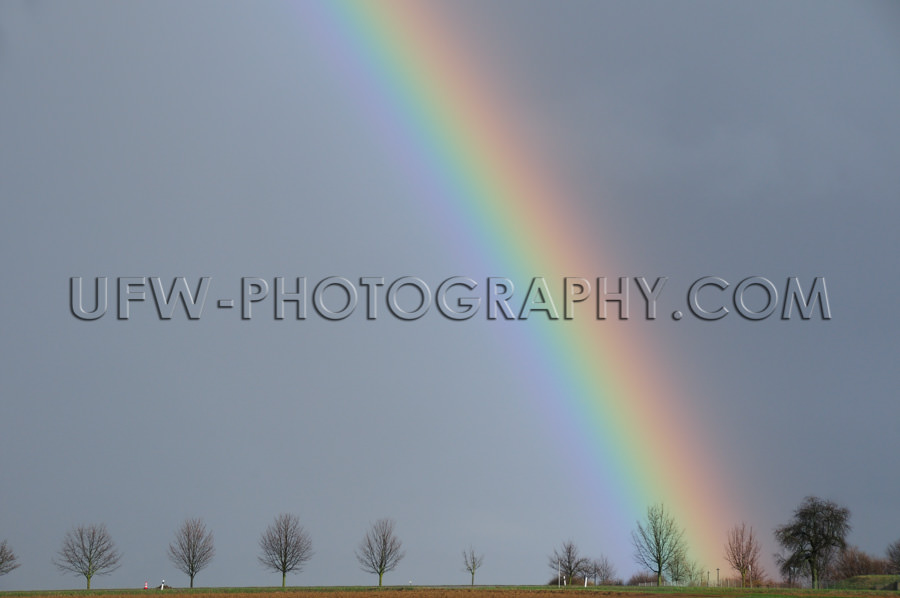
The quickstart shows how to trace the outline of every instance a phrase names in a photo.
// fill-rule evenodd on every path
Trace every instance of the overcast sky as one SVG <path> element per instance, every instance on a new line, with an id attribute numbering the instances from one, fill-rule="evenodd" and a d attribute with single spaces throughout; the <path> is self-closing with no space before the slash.
<path id="1" fill-rule="evenodd" d="M 197 577 L 197 585 L 277 585 L 279 578 L 256 563 L 258 534 L 281 512 L 296 512 L 312 536 L 315 556 L 289 585 L 371 584 L 375 577 L 360 571 L 352 553 L 370 522 L 393 516 L 407 555 L 385 583 L 466 584 L 460 552 L 470 544 L 486 555 L 479 583 L 544 583 L 552 576 L 546 555 L 568 538 L 590 556 L 608 555 L 624 580 L 637 570 L 628 536 L 633 514 L 599 509 L 588 461 L 571 454 L 570 430 L 538 391 L 547 374 L 521 366 L 519 341 L 532 322 L 450 321 L 433 312 L 413 322 L 362 313 L 334 323 L 311 311 L 303 322 L 273 319 L 271 303 L 262 303 L 249 322 L 240 320 L 241 277 L 308 277 L 310 287 L 327 276 L 421 277 L 434 287 L 449 276 L 496 277 L 496 258 L 465 245 L 470 231 L 427 204 L 365 108 L 365 89 L 336 70 L 339 39 L 324 40 L 303 7 L 287 2 L 55 2 L 12 0 L 0 4 L 0 530 L 22 565 L 0 580 L 0 589 L 82 588 L 83 579 L 57 572 L 51 562 L 66 531 L 76 524 L 104 522 L 124 555 L 122 567 L 94 587 L 140 587 L 144 582 L 188 585 L 164 553 L 180 521 L 200 515 L 215 533 L 217 556 Z M 720 276 L 734 284 L 749 276 L 766 276 L 782 290 L 788 277 L 826 277 L 833 319 L 700 322 L 697 318 L 602 323 L 636 337 L 680 375 L 688 416 L 699 424 L 732 492 L 745 502 L 742 518 L 761 533 L 766 558 L 777 550 L 771 533 L 808 494 L 833 499 L 852 510 L 850 543 L 879 556 L 900 534 L 898 321 L 900 189 L 900 8 L 889 2 L 622 3 L 616 2 L 441 2 L 448 35 L 495 81 L 509 116 L 573 196 L 559 199 L 613 251 L 615 272 L 532 272 L 532 276 L 667 276 L 680 293 L 701 276 Z M 199 321 L 158 318 L 149 285 L 125 321 L 115 318 L 119 277 L 211 278 L 208 302 Z M 80 321 L 69 309 L 69 280 L 81 276 L 92 298 L 94 277 L 109 277 L 109 312 L 95 321 Z M 233 309 L 215 307 L 225 298 L 238 300 Z"/>

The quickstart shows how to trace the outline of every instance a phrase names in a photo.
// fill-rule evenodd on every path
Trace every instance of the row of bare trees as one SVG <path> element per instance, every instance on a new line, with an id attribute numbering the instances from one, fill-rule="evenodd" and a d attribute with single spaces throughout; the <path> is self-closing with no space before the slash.
<path id="1" fill-rule="evenodd" d="M 774 529 L 775 537 L 783 550 L 774 556 L 782 575 L 792 585 L 800 578 L 807 578 L 813 588 L 818 588 L 823 577 L 834 580 L 860 575 L 900 572 L 900 539 L 889 546 L 885 558 L 874 557 L 846 543 L 850 514 L 847 508 L 816 497 L 807 497 L 795 511 L 791 521 Z M 689 559 L 683 530 L 663 504 L 648 506 L 646 521 L 638 521 L 632 536 L 635 562 L 650 573 L 658 586 L 665 579 L 675 583 L 702 583 L 702 566 Z M 83 576 L 90 590 L 92 577 L 110 573 L 120 567 L 121 555 L 103 524 L 77 526 L 68 532 L 53 562 L 58 569 Z M 263 567 L 281 573 L 283 588 L 288 573 L 301 571 L 305 563 L 313 556 L 311 539 L 296 515 L 283 513 L 260 535 L 258 560 Z M 197 574 L 211 562 L 215 554 L 213 535 L 201 518 L 186 519 L 175 532 L 175 540 L 168 546 L 168 557 L 175 566 L 189 577 L 191 588 Z M 378 576 L 378 586 L 382 585 L 384 574 L 393 570 L 405 555 L 392 519 L 379 519 L 367 531 L 355 553 L 361 569 Z M 556 572 L 555 583 L 568 585 L 593 578 L 595 584 L 621 583 L 615 577 L 615 568 L 606 557 L 593 560 L 581 555 L 576 545 L 570 539 L 550 555 L 548 565 Z M 760 541 L 753 528 L 741 522 L 728 531 L 724 548 L 724 558 L 739 576 L 741 585 L 759 585 L 767 579 L 762 565 Z M 8 573 L 21 565 L 5 540 L 0 545 L 0 576 Z M 474 586 L 476 571 L 481 567 L 484 558 L 471 547 L 463 552 L 463 562 Z"/>
<path id="2" fill-rule="evenodd" d="M 112 573 L 121 565 L 121 556 L 104 524 L 80 525 L 67 532 L 54 563 L 61 571 L 74 573 L 83 576 L 88 590 L 94 576 Z M 288 573 L 301 571 L 303 566 L 313 555 L 310 535 L 300 524 L 298 516 L 285 513 L 276 517 L 274 521 L 262 534 L 259 540 L 260 552 L 258 559 L 261 566 L 282 573 L 282 587 L 286 586 L 286 577 Z M 192 589 L 195 576 L 212 561 L 215 551 L 213 535 L 201 518 L 187 519 L 175 532 L 175 540 L 169 545 L 168 555 L 173 564 L 189 577 Z M 364 571 L 378 575 L 378 585 L 382 586 L 384 574 L 393 570 L 405 555 L 401 542 L 394 532 L 395 522 L 391 519 L 379 519 L 366 533 L 355 553 L 357 560 Z M 0 575 L 6 574 L 20 565 L 11 549 L 4 540 L 0 547 Z M 470 573 L 473 586 L 476 570 L 481 567 L 484 557 L 470 547 L 463 555 L 465 569 Z"/>
<path id="3" fill-rule="evenodd" d="M 110 574 L 120 567 L 122 557 L 104 523 L 76 526 L 67 532 L 53 563 L 59 570 L 83 576 L 88 590 L 94 576 Z M 282 574 L 282 587 L 285 587 L 287 573 L 302 571 L 303 566 L 313 555 L 311 537 L 294 514 L 282 513 L 260 534 L 258 562 L 264 567 Z M 195 576 L 211 562 L 215 554 L 213 533 L 199 517 L 184 521 L 175 533 L 175 540 L 169 545 L 167 553 L 170 560 L 179 570 L 187 575 L 192 589 Z M 378 575 L 378 583 L 381 587 L 384 574 L 393 570 L 404 556 L 401 542 L 394 532 L 395 522 L 391 519 L 379 519 L 367 531 L 355 554 L 362 570 Z M 0 545 L 0 575 L 8 573 L 21 564 L 5 540 Z M 483 563 L 483 555 L 478 555 L 472 549 L 464 554 L 466 568 L 472 575 L 473 585 L 475 572 Z"/>
<path id="4" fill-rule="evenodd" d="M 261 550 L 259 561 L 263 567 L 282 573 L 282 587 L 285 587 L 287 573 L 301 571 L 303 566 L 313 555 L 310 535 L 300 524 L 298 516 L 291 514 L 280 514 L 262 535 L 259 542 Z M 396 535 L 394 520 L 386 518 L 375 522 L 365 534 L 355 553 L 362 570 L 378 575 L 378 585 L 382 586 L 384 573 L 394 570 L 405 554 L 402 548 L 402 543 Z"/>
<path id="5" fill-rule="evenodd" d="M 826 571 L 826 576 L 830 579 L 836 581 L 857 576 L 870 575 L 882 575 L 896 573 L 900 573 L 900 539 L 889 546 L 884 558 L 879 557 L 866 553 L 857 546 L 848 546 L 838 554 Z"/>

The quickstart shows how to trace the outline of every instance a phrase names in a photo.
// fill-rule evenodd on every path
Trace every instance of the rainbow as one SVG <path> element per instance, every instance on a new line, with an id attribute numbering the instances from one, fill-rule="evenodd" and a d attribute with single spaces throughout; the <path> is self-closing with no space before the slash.
<path id="1" fill-rule="evenodd" d="M 364 110 L 409 171 L 440 217 L 475 242 L 475 251 L 504 275 L 528 281 L 534 275 L 585 276 L 617 272 L 611 256 L 584 227 L 564 186 L 554 178 L 552 169 L 523 141 L 500 92 L 455 36 L 451 18 L 432 3 L 398 0 L 384 2 L 344 1 L 302 4 L 301 16 L 334 66 L 365 102 Z M 607 515 L 625 522 L 629 530 L 652 503 L 663 502 L 684 527 L 692 557 L 706 568 L 721 564 L 726 529 L 739 521 L 740 506 L 726 494 L 724 473 L 711 448 L 697 444 L 694 419 L 678 396 L 677 379 L 662 357 L 646 352 L 651 343 L 629 324 L 616 324 L 554 321 L 541 323 L 534 317 L 521 329 L 534 363 L 540 363 L 554 408 L 574 435 L 566 441 L 587 456 L 587 464 L 605 477 L 591 487 Z"/>

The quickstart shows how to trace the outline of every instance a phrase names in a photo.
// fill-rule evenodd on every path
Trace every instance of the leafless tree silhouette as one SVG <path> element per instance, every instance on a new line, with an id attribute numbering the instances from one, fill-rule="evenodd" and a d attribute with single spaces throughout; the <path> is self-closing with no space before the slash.
<path id="1" fill-rule="evenodd" d="M 748 582 L 752 588 L 754 579 L 762 579 L 764 575 L 760 561 L 761 548 L 758 539 L 755 535 L 753 529 L 742 522 L 740 525 L 733 526 L 727 533 L 724 556 L 726 561 L 741 577 L 741 586 Z"/>
<path id="2" fill-rule="evenodd" d="M 0 545 L 0 575 L 4 575 L 10 572 L 20 566 L 14 553 L 8 545 L 5 539 Z"/>
<path id="3" fill-rule="evenodd" d="M 382 586 L 383 574 L 394 569 L 405 554 L 401 549 L 401 542 L 394 533 L 395 522 L 391 519 L 380 519 L 374 523 L 361 542 L 356 553 L 356 557 L 362 569 L 367 572 L 378 574 L 378 586 Z"/>
<path id="4" fill-rule="evenodd" d="M 656 574 L 657 585 L 661 585 L 663 572 L 674 562 L 683 558 L 686 549 L 682 529 L 678 527 L 673 516 L 667 512 L 662 503 L 648 507 L 646 525 L 638 522 L 637 530 L 632 532 L 632 539 L 635 550 L 634 557 L 636 562 Z"/>
<path id="5" fill-rule="evenodd" d="M 169 558 L 176 567 L 190 577 L 190 587 L 193 588 L 195 575 L 210 563 L 215 554 L 213 535 L 206 527 L 201 518 L 186 519 L 176 533 L 175 541 L 169 545 L 168 554 Z"/>
<path id="6" fill-rule="evenodd" d="M 471 585 L 474 585 L 475 571 L 482 566 L 484 555 L 477 555 L 473 547 L 470 546 L 468 549 L 463 551 L 463 554 L 465 570 L 471 574 Z"/>
<path id="7" fill-rule="evenodd" d="M 121 555 L 116 548 L 104 524 L 79 525 L 65 534 L 61 547 L 54 562 L 55 566 L 62 571 L 74 573 L 84 576 L 86 580 L 87 589 L 91 589 L 91 581 L 94 576 L 109 574 L 120 566 Z"/>
<path id="8" fill-rule="evenodd" d="M 300 525 L 298 516 L 291 514 L 281 514 L 276 517 L 274 522 L 264 531 L 260 538 L 259 543 L 262 553 L 258 558 L 261 564 L 265 567 L 282 573 L 282 587 L 285 587 L 287 572 L 302 571 L 303 564 L 313 556 L 311 538 L 304 528 Z"/>

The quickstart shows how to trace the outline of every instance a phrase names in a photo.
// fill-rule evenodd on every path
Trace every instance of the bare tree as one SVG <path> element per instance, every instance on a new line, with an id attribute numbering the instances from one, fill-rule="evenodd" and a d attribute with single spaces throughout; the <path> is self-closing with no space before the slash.
<path id="1" fill-rule="evenodd" d="M 0 545 L 0 575 L 4 575 L 10 572 L 20 566 L 14 553 L 8 545 L 5 539 Z"/>
<path id="2" fill-rule="evenodd" d="M 702 585 L 703 577 L 703 568 L 700 563 L 694 560 L 695 561 L 686 561 L 685 569 L 686 575 L 686 580 L 690 585 L 697 586 Z"/>
<path id="3" fill-rule="evenodd" d="M 82 575 L 86 578 L 87 589 L 91 588 L 91 579 L 96 575 L 102 575 L 109 574 L 120 566 L 121 555 L 116 548 L 104 524 L 79 525 L 65 534 L 61 547 L 54 562 L 55 566 L 62 571 Z"/>
<path id="4" fill-rule="evenodd" d="M 282 573 L 282 587 L 286 587 L 286 573 L 302 570 L 303 564 L 313 556 L 311 538 L 304 528 L 299 524 L 299 519 L 296 515 L 283 513 L 277 516 L 274 521 L 261 535 L 259 542 L 262 553 L 258 558 L 260 563 L 265 567 Z"/>
<path id="5" fill-rule="evenodd" d="M 666 568 L 670 580 L 675 584 L 682 586 L 693 585 L 697 586 L 701 585 L 703 575 L 702 569 L 699 563 L 690 559 L 685 548 L 674 556 Z"/>
<path id="6" fill-rule="evenodd" d="M 361 542 L 355 554 L 358 561 L 363 570 L 378 575 L 378 586 L 382 586 L 383 574 L 394 569 L 405 554 L 401 549 L 401 541 L 396 537 L 394 532 L 395 522 L 391 519 L 380 519 L 374 523 Z"/>
<path id="7" fill-rule="evenodd" d="M 483 555 L 477 555 L 473 547 L 470 546 L 468 549 L 463 551 L 464 564 L 465 570 L 471 574 L 471 585 L 474 585 L 475 573 L 478 568 L 480 568 L 483 562 Z"/>
<path id="8" fill-rule="evenodd" d="M 887 574 L 891 571 L 888 560 L 869 555 L 856 546 L 848 546 L 838 554 L 829 567 L 828 577 L 833 580 L 840 580 L 863 575 L 874 575 Z"/>
<path id="9" fill-rule="evenodd" d="M 666 568 L 669 575 L 670 581 L 677 585 L 685 585 L 691 578 L 693 572 L 691 563 L 687 555 L 686 551 L 681 551 L 671 559 Z"/>
<path id="10" fill-rule="evenodd" d="M 215 554 L 213 535 L 206 527 L 201 518 L 186 519 L 175 533 L 175 541 L 169 545 L 168 552 L 169 558 L 178 569 L 190 577 L 190 587 L 193 588 L 195 575 L 210 563 Z"/>
<path id="11" fill-rule="evenodd" d="M 890 572 L 896 574 L 900 574 L 900 539 L 899 539 L 887 547 L 886 556 L 889 563 Z"/>
<path id="12" fill-rule="evenodd" d="M 764 575 L 760 562 L 760 555 L 761 549 L 758 539 L 755 535 L 753 529 L 742 522 L 740 525 L 733 526 L 727 533 L 724 556 L 726 561 L 741 577 L 741 588 L 748 581 L 753 586 L 753 579 L 761 579 Z"/>
<path id="13" fill-rule="evenodd" d="M 616 573 L 615 567 L 606 556 L 601 556 L 600 558 L 592 560 L 589 567 L 589 573 L 596 585 L 610 585 L 614 581 Z"/>
<path id="14" fill-rule="evenodd" d="M 656 574 L 657 585 L 661 585 L 663 572 L 678 558 L 682 557 L 685 550 L 684 533 L 682 529 L 678 527 L 672 515 L 667 512 L 664 505 L 660 504 L 648 507 L 646 524 L 637 523 L 637 530 L 632 532 L 632 539 L 635 550 L 634 557 L 638 565 L 645 567 Z"/>
<path id="15" fill-rule="evenodd" d="M 571 585 L 576 578 L 583 578 L 589 575 L 590 559 L 586 557 L 581 556 L 579 550 L 572 540 L 568 540 L 562 544 L 561 548 L 555 549 L 548 559 L 548 565 L 553 571 L 559 575 L 561 579 L 556 580 L 566 585 Z"/>

